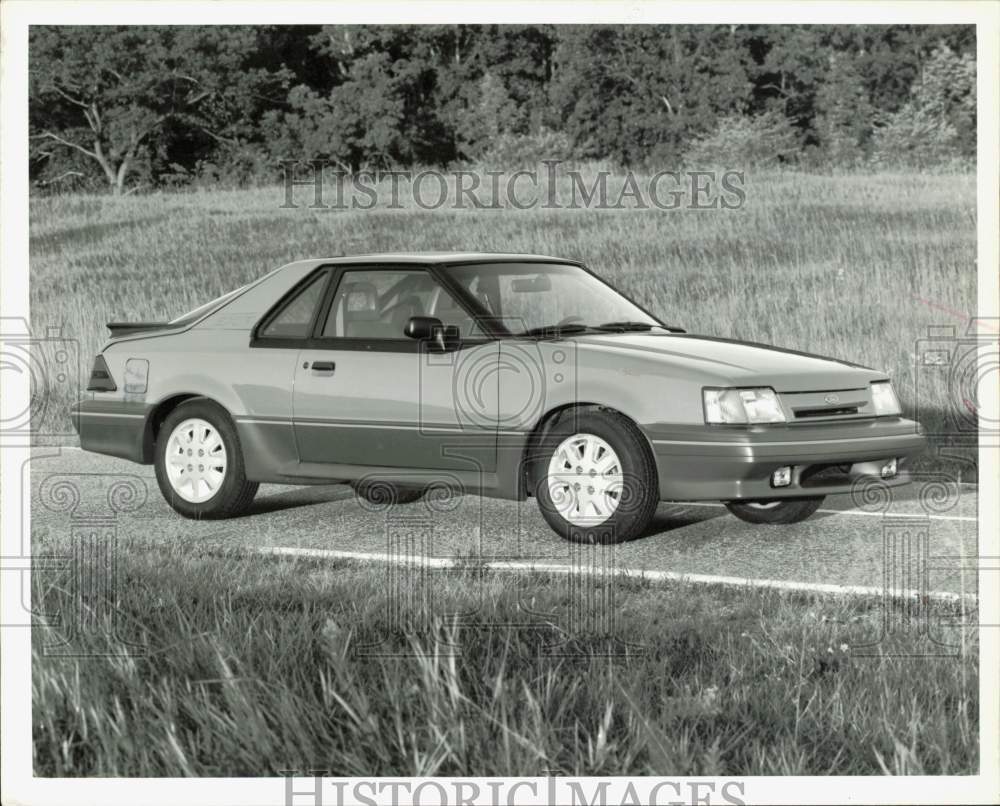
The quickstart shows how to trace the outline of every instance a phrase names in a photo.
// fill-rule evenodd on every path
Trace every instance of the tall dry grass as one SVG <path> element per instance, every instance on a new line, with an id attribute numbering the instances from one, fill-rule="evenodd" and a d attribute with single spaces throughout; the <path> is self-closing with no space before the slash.
<path id="1" fill-rule="evenodd" d="M 884 609 L 880 602 L 622 579 L 613 583 L 615 623 L 574 620 L 579 596 L 562 576 L 498 574 L 471 567 L 428 579 L 356 566 L 196 556 L 187 548 L 173 552 L 123 552 L 113 601 L 91 598 L 82 617 L 90 627 L 70 644 L 78 659 L 42 649 L 67 629 L 33 629 L 34 774 L 46 776 L 273 776 L 284 770 L 322 770 L 345 776 L 764 775 L 972 774 L 978 769 L 978 653 L 973 613 L 961 627 L 958 610 L 944 604 L 927 612 L 932 635 L 920 635 L 919 615 L 883 634 Z M 33 588 L 38 611 L 69 613 L 79 606 L 63 581 L 45 573 Z M 144 647 L 141 655 L 122 656 L 120 638 Z M 957 658 L 946 644 L 966 647 Z M 597 588 L 590 606 L 608 592 Z M 398 602 L 410 603 L 399 619 Z"/>

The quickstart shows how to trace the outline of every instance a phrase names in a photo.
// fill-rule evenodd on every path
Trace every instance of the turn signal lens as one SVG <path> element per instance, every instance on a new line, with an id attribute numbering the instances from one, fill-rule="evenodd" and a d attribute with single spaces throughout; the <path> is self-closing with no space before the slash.
<path id="1" fill-rule="evenodd" d="M 890 381 L 881 381 L 871 383 L 871 392 L 874 409 L 876 416 L 882 416 L 899 415 L 901 411 L 900 405 L 893 389 Z"/>

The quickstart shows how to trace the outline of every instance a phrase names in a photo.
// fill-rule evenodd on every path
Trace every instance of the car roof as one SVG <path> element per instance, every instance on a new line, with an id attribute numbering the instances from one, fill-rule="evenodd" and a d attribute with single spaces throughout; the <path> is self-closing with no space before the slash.
<path id="1" fill-rule="evenodd" d="M 386 252 L 351 255 L 344 255 L 326 258 L 316 258 L 305 261 L 297 261 L 295 265 L 309 263 L 314 265 L 377 264 L 391 263 L 421 265 L 453 265 L 473 263 L 514 262 L 537 262 L 560 263 L 579 265 L 579 261 L 551 256 L 519 253 L 481 252 Z"/>

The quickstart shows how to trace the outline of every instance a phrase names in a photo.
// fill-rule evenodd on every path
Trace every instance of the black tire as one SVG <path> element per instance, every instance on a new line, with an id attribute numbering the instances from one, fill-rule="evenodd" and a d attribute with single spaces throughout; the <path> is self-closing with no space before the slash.
<path id="1" fill-rule="evenodd" d="M 805 520 L 818 510 L 826 496 L 817 496 L 771 501 L 734 501 L 726 502 L 726 506 L 732 514 L 744 521 L 756 524 L 791 524 Z"/>
<path id="2" fill-rule="evenodd" d="M 636 538 L 646 530 L 654 515 L 659 501 L 658 476 L 654 459 L 648 442 L 633 422 L 619 413 L 607 410 L 569 411 L 546 433 L 532 454 L 531 475 L 533 490 L 542 515 L 556 533 L 568 540 L 581 543 L 620 543 Z M 592 525 L 579 525 L 566 520 L 553 502 L 548 482 L 548 465 L 558 447 L 567 439 L 576 434 L 592 434 L 605 441 L 619 457 L 623 481 L 620 502 L 608 520 Z"/>
<path id="3" fill-rule="evenodd" d="M 426 488 L 401 486 L 394 483 L 373 479 L 375 480 L 362 480 L 350 483 L 352 487 L 358 496 L 373 505 L 384 506 L 404 505 L 418 502 L 423 496 Z"/>
<path id="4" fill-rule="evenodd" d="M 244 458 L 236 429 L 227 411 L 220 405 L 205 398 L 195 398 L 181 404 L 169 414 L 159 430 L 155 447 L 155 468 L 158 485 L 164 498 L 176 512 L 188 518 L 197 519 L 224 519 L 240 515 L 248 509 L 259 487 L 257 482 L 248 481 L 245 474 Z M 218 490 L 208 500 L 201 502 L 187 501 L 176 492 L 169 481 L 166 468 L 166 454 L 169 438 L 175 428 L 185 420 L 191 418 L 198 418 L 206 421 L 219 433 L 226 451 L 227 461 L 224 479 Z"/>

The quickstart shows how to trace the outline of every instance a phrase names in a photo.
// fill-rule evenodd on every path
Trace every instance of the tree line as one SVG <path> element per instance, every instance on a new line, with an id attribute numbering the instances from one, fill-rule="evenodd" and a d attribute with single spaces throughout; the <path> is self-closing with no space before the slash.
<path id="1" fill-rule="evenodd" d="M 32 26 L 29 37 L 29 107 L 31 178 L 36 189 L 108 188 L 113 192 L 196 184 L 238 185 L 276 181 L 279 160 L 327 160 L 348 172 L 463 163 L 507 168 L 543 159 L 590 160 L 636 168 L 679 164 L 682 160 L 732 163 L 728 167 L 789 165 L 813 168 L 883 166 L 921 169 L 946 164 L 967 164 L 976 157 L 975 32 L 974 26 L 636 25 L 373 25 L 361 26 Z"/>

